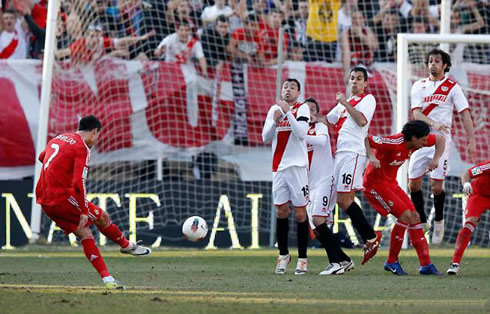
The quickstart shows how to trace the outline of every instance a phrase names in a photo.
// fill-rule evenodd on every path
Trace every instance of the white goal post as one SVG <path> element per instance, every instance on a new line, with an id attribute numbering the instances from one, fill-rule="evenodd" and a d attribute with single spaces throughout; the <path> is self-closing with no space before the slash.
<path id="1" fill-rule="evenodd" d="M 408 120 L 409 104 L 409 95 L 411 88 L 411 81 L 409 75 L 409 58 L 408 47 L 410 43 L 435 43 L 450 44 L 455 43 L 478 44 L 490 44 L 490 35 L 439 34 L 398 34 L 397 39 L 397 100 L 396 109 L 394 115 L 396 130 L 393 131 L 399 132 Z M 406 191 L 408 186 L 408 177 L 407 164 L 406 162 L 398 173 L 398 181 L 400 186 Z"/>

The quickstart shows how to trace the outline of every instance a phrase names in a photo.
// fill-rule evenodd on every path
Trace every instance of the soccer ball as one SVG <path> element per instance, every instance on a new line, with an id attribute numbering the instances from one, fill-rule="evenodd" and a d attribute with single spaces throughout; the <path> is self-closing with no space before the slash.
<path id="1" fill-rule="evenodd" d="M 182 231 L 185 236 L 187 240 L 194 242 L 200 241 L 206 237 L 208 231 L 208 227 L 206 221 L 202 217 L 196 216 L 192 216 L 187 219 L 184 223 L 182 227 Z"/>

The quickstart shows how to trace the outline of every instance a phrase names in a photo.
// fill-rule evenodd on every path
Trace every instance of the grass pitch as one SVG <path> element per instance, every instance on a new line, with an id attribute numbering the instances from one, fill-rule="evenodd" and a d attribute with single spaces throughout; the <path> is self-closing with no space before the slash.
<path id="1" fill-rule="evenodd" d="M 309 250 L 308 275 L 294 276 L 295 257 L 284 276 L 273 275 L 277 254 L 277 250 L 235 251 L 160 250 L 145 258 L 127 257 L 109 249 L 103 249 L 102 253 L 112 275 L 127 286 L 127 291 L 107 292 L 103 289 L 101 281 L 79 249 L 58 251 L 50 250 L 23 251 L 0 252 L 0 313 L 86 313 L 98 312 L 105 313 L 154 312 L 177 313 L 342 313 L 346 312 L 359 313 L 427 312 L 434 313 L 490 313 L 490 249 L 468 249 L 463 259 L 462 270 L 459 276 L 422 276 L 418 274 L 418 260 L 413 250 L 402 252 L 400 259 L 409 276 L 398 277 L 382 270 L 387 251 L 380 251 L 372 261 L 364 266 L 360 265 L 362 251 L 358 249 L 346 251 L 356 262 L 356 269 L 341 276 L 317 276 L 326 267 L 326 258 L 323 249 Z M 452 255 L 452 249 L 431 249 L 432 260 L 444 274 Z"/>

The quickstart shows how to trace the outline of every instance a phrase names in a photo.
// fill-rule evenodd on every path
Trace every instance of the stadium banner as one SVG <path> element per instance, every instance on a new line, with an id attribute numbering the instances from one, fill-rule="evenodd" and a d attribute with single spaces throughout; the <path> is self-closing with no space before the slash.
<path id="1" fill-rule="evenodd" d="M 242 126 L 246 125 L 247 147 L 229 149 L 234 143 L 237 119 L 230 118 L 238 115 L 243 118 L 243 112 L 238 112 L 234 99 L 236 93 L 230 67 L 225 67 L 220 76 L 219 92 L 217 96 L 213 78 L 193 77 L 178 64 L 167 62 L 147 62 L 107 59 L 93 65 L 72 69 L 65 65 L 56 67 L 53 75 L 52 98 L 48 133 L 50 137 L 56 136 L 55 132 L 73 132 L 81 116 L 95 112 L 104 125 L 100 140 L 93 152 L 92 163 L 143 160 L 155 160 L 163 155 L 186 160 L 209 147 L 222 159 L 237 164 L 242 181 L 270 181 L 271 148 L 263 145 L 261 135 L 262 126 L 270 105 L 275 102 L 274 81 L 276 69 L 247 67 L 243 75 L 246 94 L 246 105 L 239 110 L 246 110 L 246 120 L 240 119 Z M 4 109 L 0 118 L 0 179 L 19 179 L 33 174 L 41 81 L 41 64 L 34 60 L 0 60 L 0 98 Z M 335 92 L 346 90 L 340 65 L 319 63 L 285 62 L 283 76 L 299 77 L 304 86 L 303 96 L 316 98 L 321 105 L 322 112 L 326 112 L 335 106 Z M 370 76 L 368 92 L 373 93 L 377 100 L 377 108 L 370 129 L 371 134 L 386 135 L 392 133 L 393 105 L 396 101 L 396 92 L 393 88 L 394 65 L 379 64 Z M 467 141 L 459 114 L 455 116 L 455 124 L 453 138 L 451 175 L 459 175 L 462 170 L 470 167 L 466 150 Z M 486 138 L 490 137 L 486 112 L 488 101 L 472 96 L 470 87 L 468 97 L 475 119 L 477 143 L 487 143 Z M 489 79 L 488 74 L 467 72 L 469 87 Z M 197 107 L 188 103 L 189 89 L 197 92 Z M 481 146 L 481 159 L 488 159 L 490 148 Z M 333 144 L 336 137 L 335 131 L 331 128 Z M 168 73 L 172 73 L 172 80 L 168 80 Z"/>

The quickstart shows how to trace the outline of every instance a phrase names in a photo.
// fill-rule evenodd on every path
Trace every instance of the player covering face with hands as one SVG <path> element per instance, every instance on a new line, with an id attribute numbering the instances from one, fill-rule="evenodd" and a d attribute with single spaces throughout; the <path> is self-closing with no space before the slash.
<path id="1" fill-rule="evenodd" d="M 298 103 L 301 86 L 297 80 L 289 78 L 282 83 L 281 98 L 270 108 L 263 129 L 262 136 L 265 143 L 272 142 L 273 159 L 272 164 L 272 193 L 277 215 L 276 232 L 279 254 L 275 274 L 284 274 L 291 259 L 288 248 L 288 237 L 289 227 L 288 218 L 290 210 L 289 203 L 291 202 L 295 209 L 295 219 L 297 223 L 298 262 L 295 274 L 301 275 L 307 272 L 307 249 L 309 229 L 306 211 L 309 190 L 308 183 L 308 160 L 307 149 L 305 140 L 309 129 L 310 114 L 309 105 Z"/>
<path id="2" fill-rule="evenodd" d="M 420 217 L 409 197 L 399 186 L 396 179 L 398 169 L 414 152 L 423 147 L 435 146 L 435 153 L 429 165 L 430 169 L 436 169 L 445 147 L 445 140 L 443 136 L 431 134 L 429 125 L 419 119 L 406 123 L 401 133 L 386 137 L 374 136 L 367 137 L 365 141 L 366 150 L 370 161 L 364 176 L 364 195 L 377 212 L 383 216 L 390 214 L 398 219 L 393 228 L 391 235 L 389 253 L 384 268 L 396 275 L 406 275 L 398 260 L 404 237 L 405 232 L 408 228 L 411 241 L 416 250 L 420 263 L 419 274 L 440 274 L 430 259 L 428 245 L 420 221 Z"/>
<path id="3" fill-rule="evenodd" d="M 110 275 L 100 252 L 97 247 L 89 226 L 94 224 L 102 234 L 121 247 L 120 252 L 137 256 L 145 256 L 151 253 L 150 249 L 128 241 L 117 226 L 111 221 L 109 215 L 99 207 L 87 200 L 86 195 L 86 180 L 88 175 L 90 156 L 90 149 L 97 143 L 102 127 L 101 122 L 91 115 L 82 118 L 79 122 L 78 131 L 73 133 L 67 133 L 59 135 L 49 141 L 45 149 L 39 156 L 39 161 L 43 163 L 39 180 L 36 189 L 36 198 L 44 213 L 56 223 L 66 234 L 73 233 L 79 238 L 85 255 L 92 265 L 96 269 L 103 281 L 106 289 L 124 289 L 124 286 Z"/>

